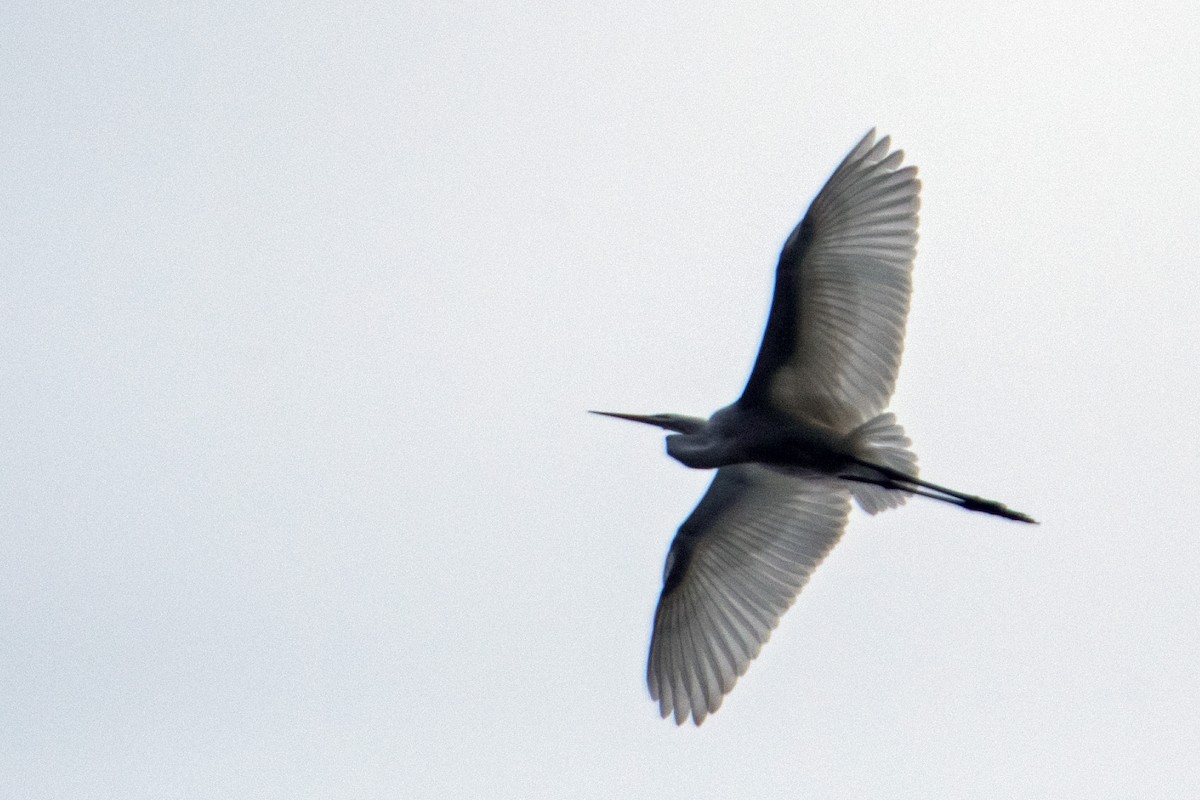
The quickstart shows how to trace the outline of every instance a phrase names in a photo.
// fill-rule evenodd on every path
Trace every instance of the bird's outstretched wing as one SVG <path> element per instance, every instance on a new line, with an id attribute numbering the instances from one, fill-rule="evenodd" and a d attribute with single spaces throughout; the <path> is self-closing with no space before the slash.
<path id="1" fill-rule="evenodd" d="M 648 683 L 651 696 L 659 702 L 663 718 L 672 715 L 678 725 L 691 716 L 697 725 L 714 712 L 757 654 L 816 567 L 838 541 L 847 521 L 850 494 L 845 484 L 819 475 L 791 476 L 748 463 L 720 468 L 705 496 L 680 528 L 667 556 L 663 589 L 656 612 L 648 665 Z"/>
<path id="2" fill-rule="evenodd" d="M 845 433 L 884 410 L 892 394 L 901 357 L 911 290 L 911 273 L 917 239 L 920 184 L 914 166 L 900 167 L 903 151 L 891 151 L 888 136 L 876 143 L 874 129 L 860 141 L 833 173 L 785 244 L 778 264 L 774 297 L 761 349 L 740 403 L 746 406 L 768 407 Z"/>

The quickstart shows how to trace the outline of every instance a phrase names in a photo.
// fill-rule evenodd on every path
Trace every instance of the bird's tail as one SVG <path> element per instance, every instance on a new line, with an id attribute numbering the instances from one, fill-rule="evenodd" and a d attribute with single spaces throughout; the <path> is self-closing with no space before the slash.
<path id="1" fill-rule="evenodd" d="M 884 510 L 900 506 L 907 500 L 908 494 L 877 482 L 882 468 L 888 472 L 914 478 L 918 475 L 917 457 L 910 448 L 912 443 L 890 411 L 870 419 L 850 433 L 848 446 L 858 462 L 848 469 L 845 477 L 856 482 L 851 487 L 852 495 L 863 510 L 872 515 Z"/>
<path id="2" fill-rule="evenodd" d="M 854 456 L 854 463 L 838 476 L 852 483 L 851 492 L 860 506 L 871 515 L 902 504 L 911 493 L 959 506 L 965 509 L 999 516 L 1012 520 L 1037 524 L 1034 519 L 999 502 L 956 491 L 917 478 L 917 457 L 908 449 L 912 444 L 891 412 L 881 414 L 862 424 L 851 433 L 848 443 Z"/>

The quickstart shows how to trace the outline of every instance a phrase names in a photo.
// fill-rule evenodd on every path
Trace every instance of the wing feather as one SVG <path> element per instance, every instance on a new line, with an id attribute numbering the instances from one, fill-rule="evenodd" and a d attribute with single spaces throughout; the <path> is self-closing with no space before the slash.
<path id="1" fill-rule="evenodd" d="M 698 725 L 715 710 L 748 667 L 812 573 L 842 535 L 849 509 L 849 491 L 840 483 L 816 474 L 809 476 L 788 475 L 750 464 L 722 467 L 692 515 L 682 524 L 668 555 L 664 589 L 658 605 L 648 663 L 648 686 L 664 717 L 671 716 L 680 724 L 691 717 Z"/>
<path id="2" fill-rule="evenodd" d="M 917 239 L 920 183 L 914 166 L 902 167 L 903 151 L 891 151 L 888 136 L 876 142 L 873 130 L 866 135 L 836 169 L 784 246 L 776 275 L 775 296 L 759 355 L 740 404 L 766 407 L 846 433 L 884 410 L 893 392 L 902 353 L 911 291 L 911 274 Z"/>

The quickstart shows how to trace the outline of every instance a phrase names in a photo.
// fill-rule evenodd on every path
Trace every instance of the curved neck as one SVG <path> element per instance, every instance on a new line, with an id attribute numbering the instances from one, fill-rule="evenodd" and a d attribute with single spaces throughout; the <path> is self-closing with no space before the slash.
<path id="1" fill-rule="evenodd" d="M 711 429 L 692 434 L 677 433 L 666 436 L 666 447 L 668 455 L 686 466 L 697 469 L 711 469 L 743 461 L 733 449 L 729 440 L 713 435 Z"/>

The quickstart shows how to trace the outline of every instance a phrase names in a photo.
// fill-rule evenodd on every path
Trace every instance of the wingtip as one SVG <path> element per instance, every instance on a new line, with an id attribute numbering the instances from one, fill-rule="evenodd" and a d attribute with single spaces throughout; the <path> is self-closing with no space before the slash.
<path id="1" fill-rule="evenodd" d="M 875 145 L 877 134 L 877 127 L 873 126 L 864 134 L 852 151 L 853 152 L 863 152 L 868 150 Z"/>

